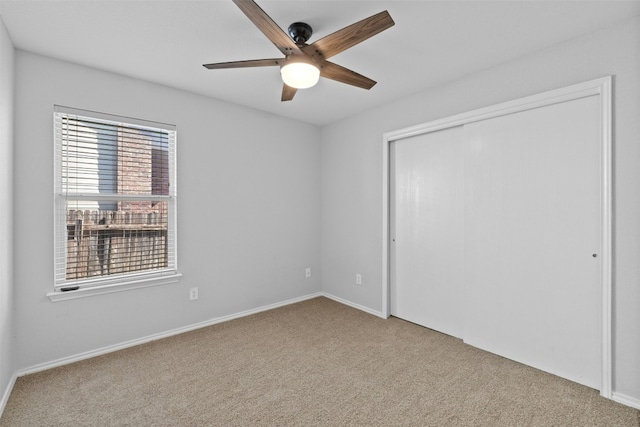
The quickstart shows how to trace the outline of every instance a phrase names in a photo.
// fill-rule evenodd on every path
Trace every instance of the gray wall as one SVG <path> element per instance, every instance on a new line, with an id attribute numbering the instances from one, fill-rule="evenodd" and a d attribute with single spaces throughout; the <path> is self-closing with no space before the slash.
<path id="1" fill-rule="evenodd" d="M 1 17 L 0 19 L 0 413 L 2 412 L 5 393 L 11 383 L 14 370 L 13 356 L 14 346 L 13 315 L 14 311 L 13 302 L 13 263 L 12 258 L 13 246 L 12 217 L 13 207 L 13 144 L 14 60 L 14 48 Z"/>
<path id="2" fill-rule="evenodd" d="M 15 174 L 15 324 L 17 335 L 16 363 L 18 371 L 90 351 L 319 292 L 320 160 L 320 132 L 317 127 L 169 88 L 24 52 L 16 51 Z M 53 166 L 52 112 L 54 104 L 174 124 L 178 131 L 178 264 L 183 277 L 178 285 L 167 285 L 53 303 L 45 294 L 52 290 L 53 248 L 52 218 Z M 189 302 L 189 287 L 199 286 L 199 300 Z M 316 274 L 310 279 L 305 279 L 305 267 L 311 267 Z"/>
<path id="3" fill-rule="evenodd" d="M 640 140 L 640 17 L 630 20 L 478 73 L 327 126 L 322 129 L 321 165 L 322 223 L 322 269 L 323 291 L 379 312 L 382 308 L 381 269 L 382 235 L 382 133 L 390 131 L 608 75 L 614 75 L 614 272 L 614 390 L 619 397 L 640 400 L 640 252 Z M 355 285 L 354 273 L 363 273 L 363 286 Z"/>

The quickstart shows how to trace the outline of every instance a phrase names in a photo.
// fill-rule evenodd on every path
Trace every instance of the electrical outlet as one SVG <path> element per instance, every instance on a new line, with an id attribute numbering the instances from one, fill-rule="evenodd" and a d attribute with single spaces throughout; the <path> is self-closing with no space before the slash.
<path id="1" fill-rule="evenodd" d="M 309 267 L 305 269 L 305 278 L 311 278 L 312 274 L 311 273 L 311 268 Z"/>
<path id="2" fill-rule="evenodd" d="M 197 300 L 198 298 L 198 287 L 191 287 L 190 290 L 189 296 L 190 300 Z"/>
<path id="3" fill-rule="evenodd" d="M 362 275 L 360 274 L 356 274 L 356 276 L 355 280 L 357 285 L 362 285 Z"/>

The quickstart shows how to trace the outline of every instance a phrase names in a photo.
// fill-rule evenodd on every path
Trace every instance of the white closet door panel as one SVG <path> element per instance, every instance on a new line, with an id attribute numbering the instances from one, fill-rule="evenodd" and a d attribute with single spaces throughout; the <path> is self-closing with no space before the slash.
<path id="1" fill-rule="evenodd" d="M 465 261 L 466 311 L 464 338 L 467 343 L 594 388 L 600 387 L 600 259 L 597 255 L 600 247 L 600 180 L 599 101 L 597 95 L 465 125 Z"/>
<path id="2" fill-rule="evenodd" d="M 463 154 L 462 127 L 457 127 L 404 139 L 394 143 L 394 180 L 392 194 L 395 208 L 392 214 L 392 227 L 391 314 L 410 321 L 460 338 L 463 329 L 461 308 L 463 299 L 462 283 L 463 267 L 462 263 L 463 247 Z"/>

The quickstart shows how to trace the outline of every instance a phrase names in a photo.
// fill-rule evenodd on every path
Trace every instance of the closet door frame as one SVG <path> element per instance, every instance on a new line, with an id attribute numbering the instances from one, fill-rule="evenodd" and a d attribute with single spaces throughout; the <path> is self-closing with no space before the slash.
<path id="1" fill-rule="evenodd" d="M 601 155 L 600 176 L 601 249 L 602 258 L 601 283 L 601 362 L 601 382 L 600 395 L 608 399 L 612 399 L 612 118 L 611 114 L 612 90 L 612 76 L 601 78 L 538 94 L 425 123 L 389 132 L 383 134 L 382 161 L 382 276 L 382 317 L 389 318 L 390 308 L 390 222 L 391 201 L 390 196 L 390 143 L 406 138 L 509 114 L 528 110 L 595 95 L 599 96 L 600 110 L 600 151 Z"/>

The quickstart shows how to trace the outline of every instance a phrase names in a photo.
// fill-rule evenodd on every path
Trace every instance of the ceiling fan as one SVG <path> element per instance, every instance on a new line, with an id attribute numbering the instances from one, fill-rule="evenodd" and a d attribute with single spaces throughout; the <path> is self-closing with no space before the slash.
<path id="1" fill-rule="evenodd" d="M 288 27 L 289 36 L 252 0 L 232 0 L 240 9 L 285 56 L 284 58 L 264 59 L 205 64 L 206 69 L 219 69 L 253 67 L 280 66 L 283 82 L 281 101 L 291 101 L 299 89 L 310 87 L 317 83 L 320 76 L 365 89 L 370 89 L 376 82 L 349 69 L 328 61 L 329 58 L 389 28 L 395 24 L 388 12 L 384 11 L 355 23 L 333 33 L 311 44 L 306 43 L 312 33 L 312 29 L 307 23 L 295 22 Z"/>

